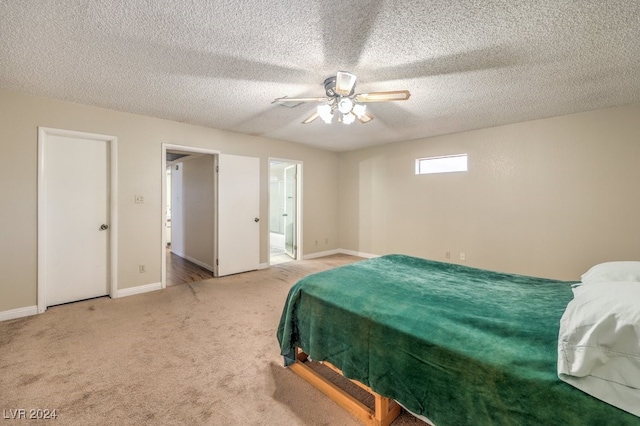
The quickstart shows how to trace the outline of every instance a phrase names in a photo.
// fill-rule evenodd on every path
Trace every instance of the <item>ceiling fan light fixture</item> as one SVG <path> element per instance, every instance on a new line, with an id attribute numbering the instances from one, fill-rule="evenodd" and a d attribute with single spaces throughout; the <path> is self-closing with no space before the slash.
<path id="1" fill-rule="evenodd" d="M 363 117 L 366 112 L 366 105 L 360 104 L 355 104 L 352 109 L 353 115 L 354 113 L 356 117 L 360 119 Z"/>
<path id="2" fill-rule="evenodd" d="M 326 97 L 297 97 L 293 98 L 285 97 L 275 99 L 272 103 L 293 107 L 303 102 L 317 102 L 321 103 L 311 115 L 301 123 L 308 124 L 314 121 L 319 117 L 327 124 L 331 123 L 335 114 L 339 123 L 350 124 L 354 122 L 356 118 L 363 124 L 371 121 L 375 118 L 368 110 L 366 104 L 374 102 L 405 101 L 409 99 L 411 95 L 408 90 L 400 90 L 354 94 L 357 79 L 355 75 L 344 71 L 338 71 L 336 75 L 325 78 L 324 84 Z"/>
<path id="3" fill-rule="evenodd" d="M 331 123 L 333 117 L 332 110 L 331 106 L 328 104 L 321 104 L 323 105 L 318 105 L 317 110 L 317 112 L 320 117 L 324 122 L 328 124 Z"/>
<path id="4" fill-rule="evenodd" d="M 342 114 L 342 122 L 347 125 L 352 123 L 355 121 L 356 117 L 353 113 Z"/>
<path id="5" fill-rule="evenodd" d="M 347 114 L 352 111 L 353 105 L 353 101 L 349 98 L 341 98 L 339 102 L 338 103 L 338 110 L 343 114 Z"/>

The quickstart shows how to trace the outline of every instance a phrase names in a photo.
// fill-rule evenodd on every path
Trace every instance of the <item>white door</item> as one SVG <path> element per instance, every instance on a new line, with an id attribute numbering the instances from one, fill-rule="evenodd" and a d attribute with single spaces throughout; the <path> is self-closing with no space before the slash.
<path id="1" fill-rule="evenodd" d="M 296 211 L 297 199 L 296 201 L 297 187 L 296 181 L 297 173 L 297 165 L 292 165 L 285 168 L 284 175 L 285 208 L 284 221 L 284 226 L 285 252 L 295 260 L 297 248 L 296 241 Z"/>
<path id="2" fill-rule="evenodd" d="M 223 276 L 258 269 L 259 265 L 260 217 L 260 158 L 219 154 L 218 159 L 218 229 L 217 272 L 216 276 Z"/>
<path id="3" fill-rule="evenodd" d="M 40 211 L 44 216 L 40 232 L 44 233 L 40 241 L 44 243 L 43 262 L 45 307 L 109 294 L 109 141 L 66 136 L 48 135 L 45 140 L 42 154 L 43 196 L 44 205 Z"/>

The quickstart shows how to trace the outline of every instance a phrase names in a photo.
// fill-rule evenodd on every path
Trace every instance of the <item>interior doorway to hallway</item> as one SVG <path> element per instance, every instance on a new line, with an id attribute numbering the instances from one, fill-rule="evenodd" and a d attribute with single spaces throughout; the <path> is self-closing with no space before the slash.
<path id="1" fill-rule="evenodd" d="M 260 269 L 260 158 L 225 154 L 210 149 L 162 143 L 162 156 L 166 163 L 162 170 L 162 266 L 161 289 L 167 286 L 168 270 L 167 251 L 212 273 L 214 277 L 218 277 Z M 198 272 L 196 279 L 202 278 Z"/>
<path id="2" fill-rule="evenodd" d="M 287 262 L 301 258 L 300 250 L 301 184 L 301 172 L 302 164 L 291 160 L 269 159 L 269 249 L 271 265 Z"/>
<path id="3" fill-rule="evenodd" d="M 166 287 L 200 281 L 214 277 L 215 241 L 215 203 L 216 191 L 214 179 L 215 161 L 215 154 L 167 149 L 165 156 L 166 175 L 165 198 L 166 205 L 165 226 L 165 281 Z M 187 228 L 190 226 L 195 227 L 195 231 Z"/>

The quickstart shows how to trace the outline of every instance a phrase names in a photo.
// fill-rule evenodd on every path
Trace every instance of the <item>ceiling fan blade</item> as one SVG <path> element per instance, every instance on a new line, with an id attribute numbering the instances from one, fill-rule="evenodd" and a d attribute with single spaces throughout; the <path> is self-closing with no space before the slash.
<path id="1" fill-rule="evenodd" d="M 355 86 L 356 79 L 357 77 L 353 74 L 346 72 L 342 71 L 338 71 L 337 73 L 335 87 L 335 93 L 342 96 L 350 96 Z"/>
<path id="2" fill-rule="evenodd" d="M 358 118 L 361 123 L 365 124 L 369 122 L 374 119 L 373 115 L 371 115 L 367 110 L 367 112 Z"/>
<path id="3" fill-rule="evenodd" d="M 370 93 L 358 94 L 355 97 L 355 101 L 364 103 L 369 102 L 376 102 L 399 101 L 408 100 L 410 96 L 410 92 L 407 90 L 401 90 L 397 91 L 374 92 Z"/>
<path id="4" fill-rule="evenodd" d="M 317 111 L 310 116 L 302 122 L 302 124 L 306 124 L 310 123 L 319 117 L 319 115 Z"/>
<path id="5" fill-rule="evenodd" d="M 330 100 L 330 98 L 326 97 L 302 97 L 298 98 L 282 97 L 283 98 L 278 98 L 273 101 L 272 103 L 279 103 L 296 102 L 300 103 L 305 102 L 326 102 Z"/>

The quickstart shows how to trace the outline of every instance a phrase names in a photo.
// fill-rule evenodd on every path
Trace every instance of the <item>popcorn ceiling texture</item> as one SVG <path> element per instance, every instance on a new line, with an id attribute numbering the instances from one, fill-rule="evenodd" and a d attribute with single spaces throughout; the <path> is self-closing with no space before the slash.
<path id="1" fill-rule="evenodd" d="M 314 1 L 308 0 L 272 2 L 251 0 L 125 1 L 52 0 L 45 2 L 0 0 L 0 88 L 248 134 L 298 142 L 339 151 L 640 102 L 640 0 L 617 1 L 529 0 L 405 1 Z M 409 101 L 368 105 L 376 119 L 365 125 L 324 124 L 319 119 L 308 125 L 299 124 L 314 111 L 315 104 L 304 104 L 292 109 L 270 103 L 278 96 L 324 96 L 323 81 L 340 69 L 358 75 L 357 92 L 408 89 L 413 94 Z"/>

